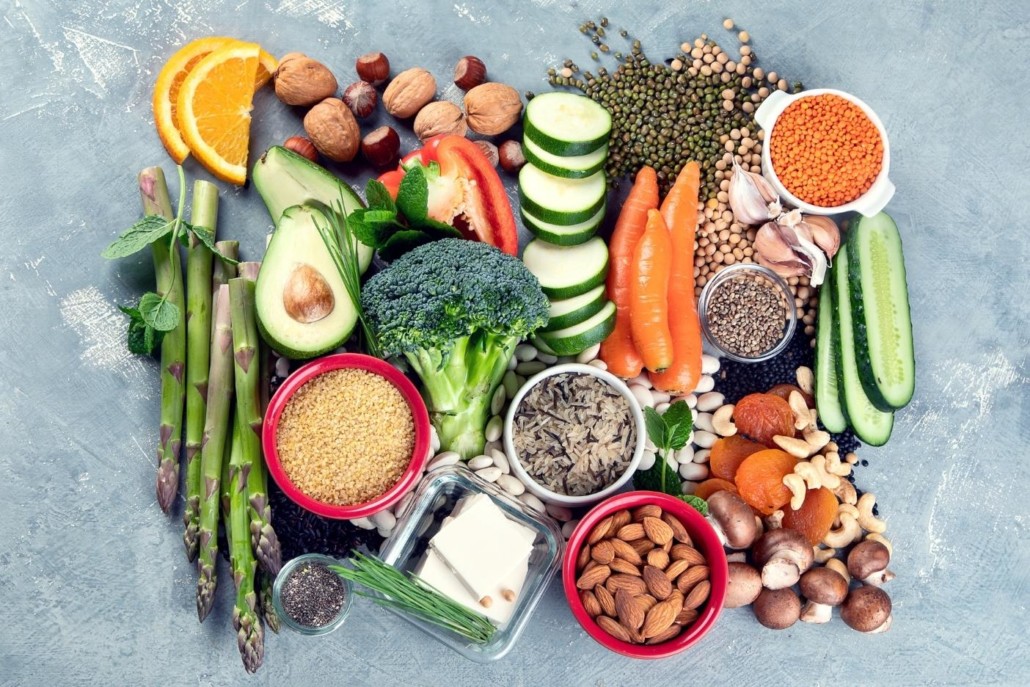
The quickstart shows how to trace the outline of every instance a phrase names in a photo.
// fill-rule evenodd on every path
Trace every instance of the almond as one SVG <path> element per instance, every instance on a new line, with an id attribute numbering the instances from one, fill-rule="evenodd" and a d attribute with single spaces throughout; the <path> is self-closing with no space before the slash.
<path id="1" fill-rule="evenodd" d="M 673 540 L 692 546 L 693 542 L 687 530 L 680 520 L 675 516 L 667 512 L 662 514 L 661 518 L 665 523 L 669 525 L 673 532 Z"/>
<path id="2" fill-rule="evenodd" d="M 613 637 L 624 642 L 631 642 L 631 636 L 627 630 L 617 621 L 605 615 L 601 615 L 596 618 L 597 625 L 604 631 Z"/>
<path id="3" fill-rule="evenodd" d="M 613 572 L 614 573 L 621 573 L 641 577 L 641 573 L 639 567 L 619 557 L 615 557 L 609 565 Z"/>
<path id="4" fill-rule="evenodd" d="M 643 520 L 643 525 L 647 538 L 654 542 L 656 545 L 661 546 L 673 540 L 673 532 L 671 527 L 659 518 L 647 516 Z"/>
<path id="5" fill-rule="evenodd" d="M 670 563 L 670 555 L 659 547 L 648 552 L 647 557 L 647 564 L 664 571 Z"/>
<path id="6" fill-rule="evenodd" d="M 680 608 L 682 608 L 685 598 L 684 594 L 677 590 L 678 589 L 673 589 L 670 595 L 666 600 L 676 605 Z"/>
<path id="7" fill-rule="evenodd" d="M 597 524 L 591 531 L 586 542 L 592 545 L 595 544 L 606 537 L 611 530 L 613 520 L 613 516 L 609 516 Z"/>
<path id="8" fill-rule="evenodd" d="M 580 550 L 577 559 L 577 570 L 582 571 L 591 559 L 591 547 L 585 544 Z"/>
<path id="9" fill-rule="evenodd" d="M 674 540 L 670 540 L 661 546 L 660 548 L 667 553 L 668 553 L 672 550 L 671 549 L 674 544 Z"/>
<path id="10" fill-rule="evenodd" d="M 620 589 L 615 594 L 615 602 L 618 618 L 621 624 L 628 629 L 639 630 L 643 624 L 645 618 L 646 610 L 635 600 L 634 596 L 624 589 Z"/>
<path id="11" fill-rule="evenodd" d="M 687 594 L 682 606 L 684 610 L 693 610 L 698 608 L 708 599 L 711 588 L 711 583 L 707 580 L 702 580 Z"/>
<path id="12" fill-rule="evenodd" d="M 683 560 L 676 560 L 678 561 L 673 561 L 665 568 L 663 570 L 668 579 L 674 580 L 690 567 L 690 562 Z"/>
<path id="13" fill-rule="evenodd" d="M 632 511 L 632 518 L 634 522 L 642 522 L 645 517 L 660 517 L 662 513 L 662 509 L 658 506 L 653 504 L 648 504 L 638 507 Z"/>
<path id="14" fill-rule="evenodd" d="M 661 600 L 665 599 L 671 594 L 673 587 L 670 581 L 661 570 L 651 565 L 648 565 L 643 568 L 642 577 L 648 590 L 657 598 Z"/>
<path id="15" fill-rule="evenodd" d="M 680 626 L 687 625 L 694 622 L 699 615 L 697 611 L 693 609 L 685 609 L 680 611 L 675 620 L 675 624 Z"/>
<path id="16" fill-rule="evenodd" d="M 674 622 L 681 609 L 669 602 L 665 601 L 657 604 L 647 612 L 641 633 L 646 640 L 659 635 L 669 628 Z"/>
<path id="17" fill-rule="evenodd" d="M 647 586 L 641 577 L 637 577 L 623 574 L 614 574 L 607 578 L 605 582 L 605 587 L 614 594 L 620 589 L 624 589 L 634 595 L 642 594 L 648 591 Z"/>
<path id="18" fill-rule="evenodd" d="M 617 538 L 610 540 L 617 558 L 620 558 L 633 565 L 638 566 L 642 564 L 642 558 L 633 547 L 620 539 Z"/>
<path id="19" fill-rule="evenodd" d="M 629 543 L 630 545 L 640 556 L 646 555 L 651 549 L 655 548 L 655 544 L 648 538 L 645 537 Z"/>
<path id="20" fill-rule="evenodd" d="M 663 632 L 651 638 L 647 639 L 645 643 L 649 645 L 659 644 L 674 638 L 680 634 L 682 630 L 682 626 L 678 624 L 673 624 Z"/>
<path id="21" fill-rule="evenodd" d="M 593 589 L 596 585 L 604 583 L 608 580 L 611 573 L 610 568 L 606 565 L 599 565 L 585 571 L 576 583 L 577 588 L 584 590 Z"/>
<path id="22" fill-rule="evenodd" d="M 615 557 L 615 550 L 610 540 L 604 540 L 597 543 L 591 548 L 590 555 L 593 560 L 601 564 L 610 564 Z"/>
<path id="23" fill-rule="evenodd" d="M 593 592 L 589 590 L 584 590 L 580 592 L 580 598 L 585 610 L 592 618 L 602 614 L 602 608 L 597 598 Z"/>
<path id="24" fill-rule="evenodd" d="M 692 566 L 679 576 L 676 582 L 676 589 L 683 593 L 686 594 L 695 586 L 708 578 L 709 570 L 707 566 Z"/>
<path id="25" fill-rule="evenodd" d="M 659 602 L 652 594 L 642 594 L 634 597 L 644 610 L 646 612 Z"/>
<path id="26" fill-rule="evenodd" d="M 602 585 L 598 584 L 593 591 L 595 596 L 599 603 L 603 613 L 614 618 L 617 614 L 617 611 L 613 595 Z"/>
<path id="27" fill-rule="evenodd" d="M 671 549 L 670 553 L 672 560 L 686 560 L 692 565 L 702 565 L 706 564 L 706 560 L 702 554 L 696 549 L 685 544 L 676 544 Z"/>
<path id="28" fill-rule="evenodd" d="M 634 643 L 638 644 L 642 644 L 646 641 L 641 632 L 633 630 L 630 631 L 631 641 Z"/>
<path id="29" fill-rule="evenodd" d="M 613 533 L 618 531 L 618 529 L 631 522 L 631 513 L 627 510 L 622 510 L 615 513 L 612 517 L 611 532 Z"/>
<path id="30" fill-rule="evenodd" d="M 620 528 L 617 532 L 617 537 L 626 542 L 631 542 L 643 539 L 646 535 L 643 525 L 639 523 L 630 523 Z"/>

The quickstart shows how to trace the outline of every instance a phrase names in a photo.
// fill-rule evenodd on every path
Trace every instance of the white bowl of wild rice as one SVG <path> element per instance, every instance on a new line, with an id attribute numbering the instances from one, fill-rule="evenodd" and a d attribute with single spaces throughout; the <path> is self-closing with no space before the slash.
<path id="1" fill-rule="evenodd" d="M 618 491 L 629 482 L 641 459 L 645 443 L 645 428 L 643 414 L 639 403 L 623 381 L 610 373 L 590 365 L 570 363 L 554 366 L 530 378 L 515 395 L 506 416 L 503 440 L 514 472 L 533 494 L 544 501 L 572 507 L 591 505 Z"/>

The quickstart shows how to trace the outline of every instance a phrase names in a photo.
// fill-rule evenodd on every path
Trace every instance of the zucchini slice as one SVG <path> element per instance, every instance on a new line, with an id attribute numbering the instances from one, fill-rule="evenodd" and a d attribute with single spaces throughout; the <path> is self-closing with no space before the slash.
<path id="1" fill-rule="evenodd" d="M 570 356 L 577 355 L 590 347 L 600 343 L 609 336 L 614 329 L 616 308 L 613 302 L 607 301 L 600 311 L 577 325 L 556 331 L 539 333 L 539 338 L 558 356 Z"/>
<path id="2" fill-rule="evenodd" d="M 599 172 L 581 179 L 563 178 L 548 174 L 532 164 L 525 164 L 519 174 L 519 195 L 521 207 L 534 217 L 547 222 L 566 226 L 584 222 L 590 219 L 606 204 L 606 184 L 604 172 Z"/>
<path id="3" fill-rule="evenodd" d="M 838 331 L 835 325 L 833 315 L 833 272 L 820 288 L 818 310 L 815 358 L 815 399 L 819 419 L 827 431 L 838 434 L 847 428 L 847 419 L 842 408 L 839 395 L 835 349 L 838 344 L 834 341 Z"/>
<path id="4" fill-rule="evenodd" d="M 562 225 L 546 222 L 529 214 L 525 209 L 520 210 L 522 220 L 527 229 L 536 237 L 555 244 L 564 246 L 581 244 L 593 237 L 602 223 L 606 213 L 606 207 L 602 206 L 595 215 L 586 221 L 570 225 Z"/>
<path id="5" fill-rule="evenodd" d="M 529 138 L 525 136 L 523 149 L 524 155 L 527 161 L 547 173 L 555 176 L 567 178 L 582 178 L 590 176 L 602 170 L 608 156 L 608 146 L 605 145 L 595 151 L 585 155 L 564 157 L 551 154 L 537 145 Z"/>
<path id="6" fill-rule="evenodd" d="M 901 408 L 909 403 L 914 393 L 915 379 L 914 347 L 904 260 L 900 234 L 894 221 L 884 212 L 872 217 L 861 217 L 849 232 L 848 241 L 850 293 L 859 375 L 870 401 L 878 408 L 885 411 Z"/>
<path id="7" fill-rule="evenodd" d="M 522 260 L 531 273 L 537 277 L 545 294 L 550 298 L 555 300 L 566 299 L 581 295 L 604 283 L 607 275 L 609 259 L 607 245 L 598 237 L 594 237 L 586 242 L 575 246 L 559 246 L 537 239 L 532 240 L 524 249 Z"/>
<path id="8" fill-rule="evenodd" d="M 550 318 L 548 324 L 542 331 L 554 331 L 578 324 L 595 314 L 602 309 L 606 301 L 605 296 L 605 285 L 602 284 L 581 295 L 561 300 L 551 300 L 550 305 Z"/>
<path id="9" fill-rule="evenodd" d="M 841 404 L 856 435 L 867 444 L 878 446 L 887 443 L 893 428 L 893 413 L 879 410 L 871 402 L 866 394 L 860 378 L 850 298 L 848 245 L 844 245 L 835 258 L 833 273 L 834 291 L 833 295 L 834 317 L 839 334 L 836 352 L 838 375 L 838 382 Z"/>
<path id="10" fill-rule="evenodd" d="M 588 97 L 565 92 L 551 92 L 535 96 L 527 105 L 523 123 L 525 137 L 532 139 L 535 144 L 552 155 L 563 156 L 577 156 L 591 153 L 607 144 L 613 121 L 608 111 Z"/>

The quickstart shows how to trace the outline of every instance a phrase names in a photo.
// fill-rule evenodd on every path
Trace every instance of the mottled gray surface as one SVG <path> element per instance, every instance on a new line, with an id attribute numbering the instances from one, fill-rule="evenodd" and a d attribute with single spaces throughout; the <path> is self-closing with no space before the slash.
<path id="1" fill-rule="evenodd" d="M 877 493 L 896 548 L 895 625 L 887 635 L 863 638 L 842 625 L 800 626 L 778 634 L 759 628 L 748 611 L 728 612 L 710 636 L 686 655 L 645 665 L 607 653 L 578 629 L 555 584 L 519 645 L 501 664 L 485 667 L 469 663 L 391 616 L 359 602 L 345 628 L 328 638 L 269 637 L 265 667 L 251 683 L 430 684 L 754 684 L 1026 684 L 1030 679 L 1027 645 L 1030 406 L 1027 402 L 1029 320 L 1025 207 L 1030 199 L 1025 81 L 1030 35 L 1030 4 L 1023 2 L 703 2 L 688 0 L 610 9 L 614 25 L 634 28 L 655 57 L 704 29 L 722 38 L 721 19 L 728 13 L 749 29 L 765 65 L 811 86 L 834 86 L 859 94 L 879 112 L 891 136 L 897 194 L 889 208 L 904 232 L 918 353 L 918 388 L 888 447 L 861 453 L 872 464 L 859 472 L 860 485 Z M 259 40 L 276 55 L 300 49 L 329 62 L 346 81 L 356 54 L 384 49 L 398 67 L 424 65 L 446 82 L 455 59 L 470 52 L 484 57 L 496 79 L 543 91 L 542 70 L 566 54 L 587 65 L 590 46 L 576 32 L 577 23 L 612 2 L 441 2 L 398 9 L 390 3 L 319 0 L 167 0 L 163 2 L 4 0 L 0 4 L 0 224 L 3 234 L 0 269 L 0 515 L 0 684 L 226 684 L 244 680 L 229 621 L 231 601 L 225 588 L 208 623 L 197 625 L 193 597 L 194 573 L 182 555 L 179 519 L 162 516 L 153 495 L 158 383 L 155 364 L 130 357 L 121 344 L 123 320 L 114 308 L 150 286 L 151 268 L 146 256 L 106 265 L 97 253 L 139 210 L 134 173 L 149 163 L 172 168 L 152 128 L 149 99 L 156 71 L 173 49 L 197 35 L 226 33 Z M 246 255 L 257 256 L 269 223 L 252 189 L 223 193 L 222 232 L 242 238 Z M 254 150 L 300 131 L 299 118 L 265 93 L 257 100 Z"/>

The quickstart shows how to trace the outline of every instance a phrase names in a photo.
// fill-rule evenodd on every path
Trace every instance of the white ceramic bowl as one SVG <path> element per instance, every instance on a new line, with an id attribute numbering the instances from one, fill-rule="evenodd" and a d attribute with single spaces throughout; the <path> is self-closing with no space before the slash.
<path id="1" fill-rule="evenodd" d="M 835 89 L 811 89 L 795 94 L 789 94 L 782 91 L 773 91 L 754 114 L 755 121 L 765 132 L 762 153 L 762 173 L 777 193 L 791 205 L 798 208 L 804 213 L 816 215 L 831 215 L 854 211 L 866 216 L 873 216 L 880 212 L 894 195 L 895 187 L 888 177 L 890 162 L 889 141 L 884 127 L 877 115 L 866 103 L 851 94 Z M 867 192 L 849 203 L 835 207 L 822 207 L 806 203 L 787 191 L 775 173 L 771 160 L 771 142 L 778 118 L 789 105 L 801 98 L 817 96 L 824 94 L 837 95 L 858 106 L 874 124 L 883 142 L 883 158 L 881 170 Z"/>
<path id="2" fill-rule="evenodd" d="M 587 506 L 598 502 L 617 492 L 629 482 L 638 466 L 643 454 L 646 437 L 646 431 L 643 414 L 640 404 L 624 382 L 612 374 L 591 365 L 570 363 L 553 366 L 531 377 L 518 391 L 510 404 L 505 420 L 503 437 L 505 449 L 515 475 L 526 484 L 528 490 L 543 501 L 571 507 Z M 593 376 L 607 383 L 627 400 L 636 429 L 636 441 L 631 459 L 624 473 L 612 484 L 592 494 L 580 496 L 571 496 L 554 492 L 537 483 L 526 471 L 515 449 L 512 437 L 512 431 L 515 414 L 524 396 L 535 386 L 546 378 L 563 373 L 585 374 Z"/>

